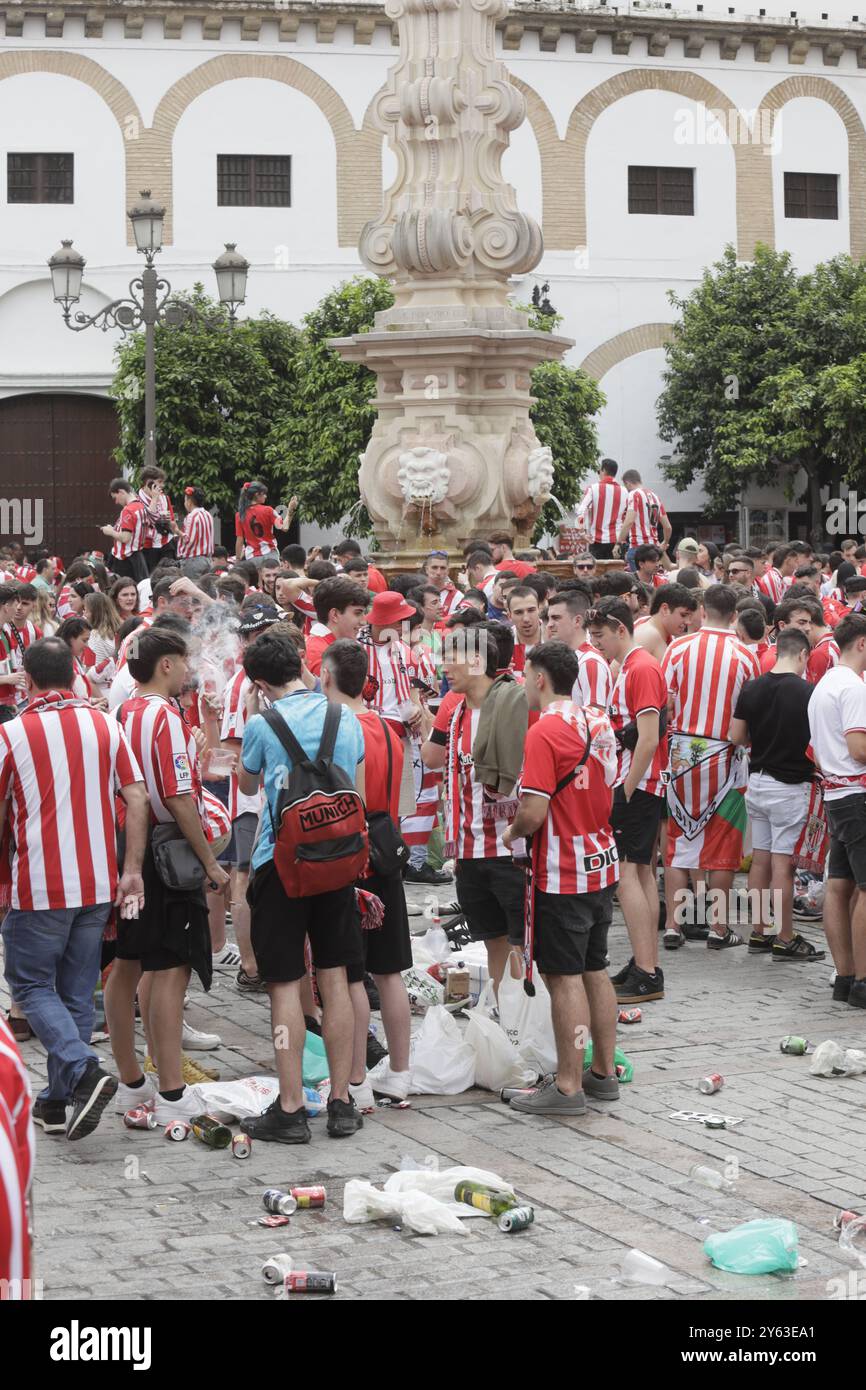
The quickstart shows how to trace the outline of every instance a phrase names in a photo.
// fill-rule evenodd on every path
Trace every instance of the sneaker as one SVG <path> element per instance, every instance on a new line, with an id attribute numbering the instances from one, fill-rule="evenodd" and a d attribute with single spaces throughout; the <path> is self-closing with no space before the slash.
<path id="1" fill-rule="evenodd" d="M 388 1052 L 386 1048 L 382 1046 L 377 1036 L 371 1031 L 368 1032 L 366 1051 L 366 1067 L 368 1071 L 372 1070 L 383 1058 L 388 1056 Z"/>
<path id="2" fill-rule="evenodd" d="M 115 1097 L 115 1110 L 120 1114 L 125 1114 L 131 1109 L 141 1106 L 152 1108 L 157 1092 L 157 1084 L 153 1074 L 145 1074 L 144 1079 L 144 1085 L 137 1087 L 131 1087 L 119 1081 Z"/>
<path id="3" fill-rule="evenodd" d="M 366 1076 L 362 1083 L 349 1085 L 349 1093 L 359 1112 L 370 1113 L 375 1109 L 375 1101 L 372 1087 Z"/>
<path id="4" fill-rule="evenodd" d="M 66 1129 L 66 1103 L 60 1101 L 38 1098 L 33 1102 L 32 1117 L 34 1123 L 42 1128 L 45 1133 L 63 1133 Z"/>
<path id="5" fill-rule="evenodd" d="M 219 1080 L 220 1076 L 219 1070 L 201 1065 L 185 1054 L 182 1054 L 182 1073 L 184 1082 L 189 1085 L 194 1085 L 202 1082 Z M 157 1069 L 151 1058 L 146 1055 L 143 1066 L 145 1076 L 157 1076 Z"/>
<path id="6" fill-rule="evenodd" d="M 850 975 L 842 976 L 836 975 L 832 987 L 832 1000 L 836 1002 L 841 1002 L 848 1003 L 851 989 L 855 981 L 855 975 Z"/>
<path id="7" fill-rule="evenodd" d="M 207 1112 L 207 1104 L 195 1086 L 186 1085 L 181 1098 L 175 1101 L 168 1101 L 158 1090 L 154 1098 L 153 1111 L 159 1126 L 165 1126 L 175 1120 L 181 1120 L 188 1123 L 192 1119 Z"/>
<path id="8" fill-rule="evenodd" d="M 214 971 L 221 971 L 236 970 L 241 964 L 241 957 L 236 947 L 227 941 L 221 951 L 212 954 L 212 967 Z"/>
<path id="9" fill-rule="evenodd" d="M 807 921 L 820 921 L 823 917 L 823 908 L 812 906 L 804 900 L 795 898 L 793 902 L 793 909 L 792 914 L 795 919 Z"/>
<path id="10" fill-rule="evenodd" d="M 87 1065 L 73 1092 L 71 1113 L 66 1128 L 67 1141 L 77 1140 L 87 1136 L 96 1128 L 104 1110 L 119 1086 L 116 1078 L 104 1071 L 94 1058 Z"/>
<path id="11" fill-rule="evenodd" d="M 630 971 L 623 981 L 615 986 L 617 1001 L 621 1003 L 639 1003 L 662 999 L 664 995 L 663 977 L 658 969 L 654 973 L 645 972 L 633 964 Z"/>
<path id="12" fill-rule="evenodd" d="M 860 979 L 855 978 L 852 983 L 850 989 L 847 1002 L 849 1006 L 866 1009 L 866 978 Z"/>
<path id="13" fill-rule="evenodd" d="M 721 950 L 745 944 L 742 938 L 728 927 L 723 935 L 715 933 L 708 935 L 707 942 L 708 949 L 715 950 Z"/>
<path id="14" fill-rule="evenodd" d="M 670 950 L 675 950 L 685 945 L 686 939 L 682 932 L 675 928 L 669 928 L 664 930 L 663 941 L 664 948 Z"/>
<path id="15" fill-rule="evenodd" d="M 623 968 L 614 975 L 610 977 L 612 983 L 615 987 L 624 983 L 629 977 L 634 966 L 634 957 L 631 957 Z"/>
<path id="16" fill-rule="evenodd" d="M 374 1094 L 402 1102 L 408 1098 L 411 1074 L 410 1070 L 399 1072 L 393 1070 L 387 1065 L 378 1073 L 373 1085 Z"/>
<path id="17" fill-rule="evenodd" d="M 582 1089 L 569 1097 L 558 1090 L 555 1077 L 550 1077 L 539 1087 L 523 1096 L 511 1098 L 510 1108 L 529 1114 L 580 1115 L 586 1114 L 586 1099 Z"/>
<path id="18" fill-rule="evenodd" d="M 188 1022 L 183 1020 L 182 1045 L 185 1051 L 201 1051 L 210 1052 L 222 1045 L 220 1036 L 200 1031 L 192 1027 Z"/>
<path id="19" fill-rule="evenodd" d="M 589 1066 L 583 1070 L 583 1087 L 585 1094 L 597 1099 L 611 1101 L 618 1101 L 620 1097 L 619 1083 L 615 1075 L 602 1077 L 597 1076 Z"/>
<path id="20" fill-rule="evenodd" d="M 348 1137 L 363 1127 L 363 1119 L 352 1099 L 347 1102 L 332 1097 L 327 1103 L 327 1132 L 330 1137 Z"/>
<path id="21" fill-rule="evenodd" d="M 682 928 L 686 941 L 702 941 L 708 939 L 710 931 L 709 927 L 705 925 L 688 925 L 684 924 Z"/>
<path id="22" fill-rule="evenodd" d="M 776 939 L 774 935 L 770 933 L 759 933 L 753 931 L 750 935 L 748 943 L 748 950 L 749 954 L 767 954 L 774 951 L 774 943 Z"/>
<path id="23" fill-rule="evenodd" d="M 244 992 L 248 992 L 267 993 L 267 985 L 259 975 L 249 975 L 241 965 L 236 977 L 236 985 L 239 991 Z"/>
<path id="24" fill-rule="evenodd" d="M 104 1030 L 96 1029 L 91 1033 L 90 1042 L 91 1046 L 107 1041 L 109 1038 L 109 1033 Z"/>
<path id="25" fill-rule="evenodd" d="M 13 1016 L 11 1013 L 7 1013 L 6 1020 L 9 1028 L 16 1042 L 19 1043 L 30 1040 L 34 1035 L 26 1018 Z"/>
<path id="26" fill-rule="evenodd" d="M 452 874 L 435 870 L 426 863 L 419 868 L 415 868 L 410 863 L 403 872 L 404 881 L 408 883 L 434 885 L 438 886 L 452 882 Z"/>
<path id="27" fill-rule="evenodd" d="M 311 1140 L 311 1134 L 308 1123 L 306 1111 L 303 1106 L 295 1112 L 286 1112 L 282 1109 L 278 1096 L 263 1113 L 244 1122 L 244 1131 L 252 1139 L 288 1144 L 308 1144 Z"/>
<path id="28" fill-rule="evenodd" d="M 777 939 L 772 942 L 772 958 L 774 962 L 811 963 L 824 960 L 826 955 L 825 950 L 818 950 L 809 942 L 796 932 L 790 942 L 783 942 Z"/>

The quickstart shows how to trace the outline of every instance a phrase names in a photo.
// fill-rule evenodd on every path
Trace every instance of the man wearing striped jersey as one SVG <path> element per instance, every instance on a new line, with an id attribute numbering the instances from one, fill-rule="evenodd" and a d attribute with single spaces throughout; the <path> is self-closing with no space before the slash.
<path id="1" fill-rule="evenodd" d="M 177 559 L 187 559 L 199 557 L 211 557 L 213 553 L 214 539 L 213 515 L 206 509 L 204 493 L 197 487 L 185 487 L 184 494 L 185 521 L 182 530 L 173 520 L 172 528 L 177 538 Z"/>
<path id="2" fill-rule="evenodd" d="M 626 489 L 616 479 L 618 465 L 614 460 L 605 459 L 601 462 L 599 479 L 587 487 L 576 514 L 576 526 L 588 540 L 591 553 L 597 558 L 611 558 L 626 513 L 627 499 Z"/>
<path id="3" fill-rule="evenodd" d="M 552 594 L 548 602 L 547 639 L 564 642 L 575 653 L 578 663 L 578 673 L 570 696 L 576 704 L 602 712 L 606 711 L 612 688 L 612 680 L 610 668 L 602 653 L 590 643 L 585 627 L 586 615 L 592 604 L 592 596 L 589 586 L 577 581 L 569 581 L 568 586 Z"/>
<path id="4" fill-rule="evenodd" d="M 530 649 L 526 666 L 526 689 L 530 706 L 541 715 L 528 731 L 518 813 L 503 836 L 506 847 L 517 850 L 523 837 L 532 836 L 530 902 L 534 960 L 550 992 L 557 1056 L 557 1074 L 528 1095 L 512 1100 L 512 1107 L 527 1113 L 581 1115 L 586 1111 L 585 1093 L 608 1101 L 618 1100 L 618 1084 L 614 1070 L 616 1000 L 606 969 L 608 936 L 619 869 L 616 844 L 610 822 L 611 788 L 617 770 L 613 732 L 607 717 L 579 708 L 569 697 L 577 677 L 577 655 L 563 643 L 554 641 Z M 583 1068 L 584 1050 L 589 1032 L 593 1043 L 592 1067 Z"/>
<path id="5" fill-rule="evenodd" d="M 772 563 L 765 573 L 757 579 L 757 589 L 775 604 L 780 604 L 788 587 L 790 587 L 794 571 L 800 562 L 800 555 L 787 545 L 776 547 L 772 554 Z"/>
<path id="6" fill-rule="evenodd" d="M 101 526 L 102 534 L 113 541 L 108 566 L 117 576 L 131 578 L 138 582 L 146 576 L 147 569 L 142 553 L 144 545 L 147 525 L 147 507 L 124 478 L 117 478 L 109 485 L 109 493 L 113 502 L 120 508 L 119 518 L 115 526 L 108 524 Z"/>
<path id="7" fill-rule="evenodd" d="M 463 598 L 463 593 L 450 578 L 449 569 L 449 559 L 446 551 L 433 551 L 425 559 L 423 569 L 428 582 L 436 587 L 439 592 L 442 620 L 448 619 L 457 609 Z"/>
<path id="8" fill-rule="evenodd" d="M 658 546 L 665 554 L 673 531 L 665 506 L 656 493 L 643 486 L 639 472 L 635 470 L 628 470 L 622 474 L 622 482 L 627 492 L 626 509 L 618 535 L 614 555 L 618 558 L 623 544 L 627 543 L 626 561 L 630 569 L 634 566 L 636 548 L 649 545 Z"/>
<path id="9" fill-rule="evenodd" d="M 757 659 L 730 630 L 736 611 L 737 594 L 729 587 L 718 583 L 703 592 L 705 620 L 699 631 L 671 642 L 661 665 L 669 689 L 670 753 L 668 796 L 669 813 L 666 858 L 666 900 L 683 905 L 678 925 L 686 925 L 693 896 L 689 890 L 689 871 L 702 870 L 708 874 L 710 888 L 721 890 L 713 900 L 727 902 L 735 873 L 741 863 L 747 817 L 744 800 L 747 764 L 730 740 L 731 721 L 738 697 L 746 681 L 761 674 Z M 724 911 L 718 914 L 725 919 L 711 922 L 707 946 L 717 950 L 742 944 L 742 938 L 729 929 Z"/>

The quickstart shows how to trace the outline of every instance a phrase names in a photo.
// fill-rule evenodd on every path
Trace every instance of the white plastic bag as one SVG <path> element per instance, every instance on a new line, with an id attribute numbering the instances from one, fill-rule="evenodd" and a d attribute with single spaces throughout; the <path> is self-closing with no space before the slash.
<path id="1" fill-rule="evenodd" d="M 472 1087 L 475 1079 L 475 1052 L 463 1039 L 458 1025 L 444 1007 L 430 1007 L 426 1013 L 422 1026 L 413 1038 L 410 1092 L 418 1094 L 457 1094 Z"/>
<path id="2" fill-rule="evenodd" d="M 538 972 L 534 972 L 535 996 L 526 995 L 523 984 L 525 973 L 523 962 L 518 952 L 512 951 L 499 987 L 498 998 L 500 1022 L 510 1042 L 515 1045 L 523 1063 L 542 1076 L 557 1070 L 557 1059 L 549 994 Z M 519 974 L 515 979 L 511 966 L 519 967 Z"/>
<path id="3" fill-rule="evenodd" d="M 536 1073 L 523 1062 L 517 1049 L 508 1039 L 502 1028 L 479 1007 L 470 1012 L 464 1040 L 473 1049 L 475 1056 L 475 1085 L 496 1092 L 507 1086 L 522 1086 L 533 1080 Z"/>
<path id="4" fill-rule="evenodd" d="M 260 1114 L 270 1105 L 279 1093 L 279 1083 L 276 1077 L 256 1076 L 236 1080 L 204 1083 L 196 1087 L 204 1100 L 207 1112 L 221 1119 L 232 1120 L 244 1120 Z"/>
<path id="5" fill-rule="evenodd" d="M 344 1187 L 344 1219 L 352 1225 L 379 1219 L 397 1220 L 419 1234 L 457 1233 L 468 1234 L 458 1215 L 445 1203 L 430 1194 L 418 1190 L 396 1191 L 380 1190 L 367 1181 L 351 1180 Z"/>

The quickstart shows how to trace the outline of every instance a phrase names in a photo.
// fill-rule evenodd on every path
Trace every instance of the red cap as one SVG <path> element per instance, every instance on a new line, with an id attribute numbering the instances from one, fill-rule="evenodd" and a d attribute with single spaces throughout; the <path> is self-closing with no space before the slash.
<path id="1" fill-rule="evenodd" d="M 403 596 L 396 592 L 386 590 L 375 595 L 369 616 L 369 620 L 372 626 L 383 628 L 397 625 L 402 621 L 417 617 L 417 609 L 406 602 Z"/>

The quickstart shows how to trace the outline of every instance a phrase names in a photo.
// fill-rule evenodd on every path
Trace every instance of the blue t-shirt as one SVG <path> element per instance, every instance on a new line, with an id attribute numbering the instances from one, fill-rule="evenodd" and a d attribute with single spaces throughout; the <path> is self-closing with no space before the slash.
<path id="1" fill-rule="evenodd" d="M 275 816 L 279 793 L 283 786 L 289 760 L 287 751 L 262 716 L 256 716 L 248 723 L 243 736 L 241 755 L 243 767 L 252 774 L 264 773 L 263 785 L 271 813 Z M 313 759 L 319 750 L 328 702 L 324 695 L 304 690 L 292 693 L 277 701 L 273 707 L 283 718 L 308 756 Z M 345 706 L 341 706 L 341 720 L 337 735 L 333 760 L 354 780 L 358 763 L 364 759 L 364 741 L 362 728 L 356 716 Z M 256 869 L 273 859 L 274 849 L 273 823 L 268 810 L 263 808 L 260 833 L 251 860 L 252 868 Z"/>

